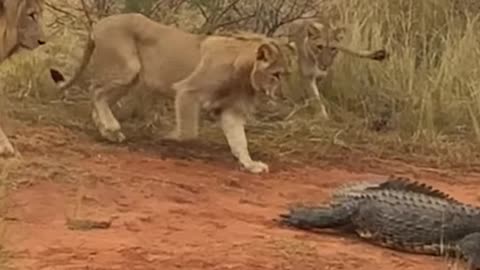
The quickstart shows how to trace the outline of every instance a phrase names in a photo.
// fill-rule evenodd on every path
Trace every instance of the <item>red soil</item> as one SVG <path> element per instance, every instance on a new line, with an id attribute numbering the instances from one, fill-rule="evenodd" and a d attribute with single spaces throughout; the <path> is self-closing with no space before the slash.
<path id="1" fill-rule="evenodd" d="M 452 194 L 459 199 L 478 204 L 480 187 L 473 176 L 460 176 L 447 172 L 441 173 L 400 164 L 394 164 L 382 169 L 372 169 L 373 163 L 349 164 L 347 168 L 325 166 L 294 168 L 272 164 L 272 173 L 258 176 L 240 171 L 230 157 L 226 146 L 220 151 L 207 152 L 207 148 L 170 147 L 130 149 L 126 146 L 110 146 L 87 137 L 74 135 L 70 131 L 56 128 L 35 128 L 21 129 L 22 135 L 12 140 L 23 155 L 23 161 L 10 175 L 18 184 L 8 197 L 8 209 L 3 227 L 7 230 L 2 240 L 7 258 L 7 265 L 15 269 L 131 269 L 318 269 L 425 269 L 449 269 L 448 262 L 442 258 L 401 253 L 368 244 L 356 238 L 329 234 L 313 234 L 279 227 L 271 221 L 291 203 L 302 201 L 321 202 L 327 199 L 331 190 L 342 183 L 398 172 L 418 178 Z M 112 220 L 111 227 L 106 229 L 70 230 L 66 224 L 67 218 L 86 219 L 100 221 Z M 188 148 L 206 156 L 188 160 L 178 158 Z M 368 174 L 365 170 L 377 172 Z"/>

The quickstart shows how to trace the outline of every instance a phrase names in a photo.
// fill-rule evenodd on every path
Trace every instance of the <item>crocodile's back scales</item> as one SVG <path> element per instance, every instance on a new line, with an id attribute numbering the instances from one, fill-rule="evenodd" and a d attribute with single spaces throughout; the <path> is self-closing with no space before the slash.
<path id="1" fill-rule="evenodd" d="M 443 199 L 415 193 L 392 190 L 378 190 L 363 194 L 356 213 L 351 216 L 351 221 L 360 236 L 382 245 L 411 252 L 433 254 L 440 254 L 445 249 L 450 249 L 449 245 L 461 239 L 468 234 L 480 231 L 480 209 L 458 203 L 453 203 Z"/>

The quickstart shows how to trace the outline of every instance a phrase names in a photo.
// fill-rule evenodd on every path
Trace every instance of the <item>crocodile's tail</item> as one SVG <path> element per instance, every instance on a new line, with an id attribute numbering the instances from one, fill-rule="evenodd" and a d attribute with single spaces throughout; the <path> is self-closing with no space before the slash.
<path id="1" fill-rule="evenodd" d="M 463 238 L 463 239 L 459 241 L 458 245 L 461 252 L 464 257 L 467 261 L 468 267 L 467 269 L 471 270 L 475 270 L 480 269 L 480 232 L 476 232 L 468 235 Z"/>
<path id="2" fill-rule="evenodd" d="M 330 228 L 348 225 L 350 221 L 350 214 L 347 208 L 336 207 L 332 208 L 328 207 L 294 207 L 289 209 L 289 213 L 279 215 L 280 218 L 279 223 L 285 226 L 293 227 L 306 230 L 310 229 L 319 228 Z"/>

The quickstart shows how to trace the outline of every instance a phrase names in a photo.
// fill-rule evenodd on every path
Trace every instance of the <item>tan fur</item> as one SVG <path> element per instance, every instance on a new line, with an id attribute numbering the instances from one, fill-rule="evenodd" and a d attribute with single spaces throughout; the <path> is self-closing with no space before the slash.
<path id="1" fill-rule="evenodd" d="M 330 67 L 332 66 L 339 51 L 358 57 L 376 60 L 384 60 L 387 56 L 385 49 L 372 51 L 365 50 L 359 51 L 348 48 L 341 45 L 345 28 L 341 27 L 334 28 L 323 23 L 317 19 L 302 19 L 292 23 L 288 26 L 287 33 L 288 38 L 295 46 L 300 73 L 306 82 L 307 92 L 310 98 L 316 99 L 319 103 L 323 117 L 328 118 L 328 114 L 325 107 L 321 101 L 317 84 L 328 76 Z"/>
<path id="2" fill-rule="evenodd" d="M 121 142 L 125 140 L 119 123 L 109 107 L 127 94 L 128 90 L 139 85 L 162 92 L 167 96 L 175 96 L 176 120 L 176 128 L 166 137 L 180 141 L 193 139 L 198 136 L 199 111 L 203 109 L 218 115 L 222 129 L 233 154 L 248 171 L 255 173 L 268 171 L 268 166 L 264 163 L 252 160 L 249 154 L 244 128 L 245 120 L 252 109 L 254 96 L 259 92 L 263 92 L 272 97 L 278 92 L 280 84 L 280 76 L 286 72 L 286 67 L 281 53 L 275 40 L 257 35 L 213 36 L 195 35 L 176 28 L 157 23 L 140 14 L 120 14 L 101 19 L 94 27 L 86 48 L 82 64 L 70 80 L 59 86 L 64 89 L 73 83 L 90 61 L 92 71 L 91 84 L 93 109 L 92 117 L 101 135 L 106 139 L 113 142 Z"/>
<path id="3" fill-rule="evenodd" d="M 42 26 L 43 0 L 0 0 L 0 63 L 21 49 L 32 50 L 45 43 L 45 37 Z M 0 125 L 0 156 L 12 156 L 15 152 L 14 148 L 2 130 Z"/>

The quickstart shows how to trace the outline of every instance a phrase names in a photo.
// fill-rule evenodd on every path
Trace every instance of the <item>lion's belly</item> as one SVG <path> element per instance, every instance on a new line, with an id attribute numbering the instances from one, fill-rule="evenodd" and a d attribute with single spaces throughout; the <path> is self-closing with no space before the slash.
<path id="1" fill-rule="evenodd" d="M 188 66 L 180 65 L 156 65 L 156 67 L 145 67 L 140 74 L 140 78 L 143 84 L 147 87 L 151 89 L 169 94 L 171 93 L 173 95 L 172 85 L 176 82 L 184 78 L 192 72 L 193 68 L 188 68 Z"/>

